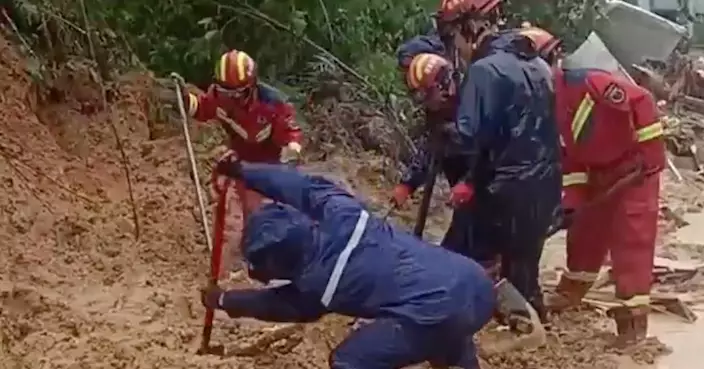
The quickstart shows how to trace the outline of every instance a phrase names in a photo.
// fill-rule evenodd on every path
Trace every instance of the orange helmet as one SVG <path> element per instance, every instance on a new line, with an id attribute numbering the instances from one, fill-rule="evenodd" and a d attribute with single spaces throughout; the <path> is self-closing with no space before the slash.
<path id="1" fill-rule="evenodd" d="M 411 62 L 406 73 L 406 82 L 408 87 L 412 90 L 421 90 L 430 88 L 439 85 L 443 85 L 446 79 L 451 79 L 452 63 L 443 57 L 436 54 L 426 53 L 422 53 L 415 56 Z"/>
<path id="2" fill-rule="evenodd" d="M 257 77 L 257 66 L 255 61 L 245 52 L 236 50 L 232 50 L 222 55 L 216 64 L 215 69 L 215 78 L 218 83 L 225 87 L 234 88 L 240 88 L 251 87 L 256 83 Z"/>
<path id="3" fill-rule="evenodd" d="M 452 22 L 465 15 L 474 15 L 485 16 L 489 14 L 499 6 L 502 0 L 442 0 L 437 16 L 442 22 Z"/>
<path id="4" fill-rule="evenodd" d="M 525 27 L 520 29 L 519 33 L 524 36 L 528 37 L 534 44 L 539 55 L 544 59 L 550 63 L 554 63 L 557 56 L 556 54 L 562 44 L 561 40 L 545 30 L 537 27 Z"/>

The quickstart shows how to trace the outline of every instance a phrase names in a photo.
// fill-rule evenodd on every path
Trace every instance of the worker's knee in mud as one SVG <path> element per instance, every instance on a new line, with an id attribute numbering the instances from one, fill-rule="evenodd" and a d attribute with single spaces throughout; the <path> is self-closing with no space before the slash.
<path id="1" fill-rule="evenodd" d="M 473 335 L 470 335 L 463 339 L 459 338 L 450 343 L 444 344 L 443 354 L 428 360 L 431 368 L 444 369 L 456 368 L 467 369 L 479 369 L 479 363 L 475 345 L 473 341 Z"/>
<path id="2" fill-rule="evenodd" d="M 328 360 L 329 367 L 332 369 L 363 369 L 363 365 L 359 359 L 344 350 L 337 348 L 330 353 Z"/>

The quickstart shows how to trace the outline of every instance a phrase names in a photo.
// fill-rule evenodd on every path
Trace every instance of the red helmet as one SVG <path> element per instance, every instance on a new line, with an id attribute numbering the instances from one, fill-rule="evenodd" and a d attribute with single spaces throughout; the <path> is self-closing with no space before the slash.
<path id="1" fill-rule="evenodd" d="M 541 57 L 550 63 L 554 63 L 557 56 L 556 54 L 562 44 L 561 40 L 545 30 L 537 27 L 524 27 L 518 32 L 522 35 L 525 36 L 531 40 L 535 46 L 537 51 Z"/>
<path id="2" fill-rule="evenodd" d="M 502 0 L 442 0 L 440 7 L 437 14 L 439 20 L 446 22 L 452 22 L 465 15 L 474 15 L 483 16 L 487 15 L 497 8 L 500 4 Z"/>
<path id="3" fill-rule="evenodd" d="M 257 67 L 256 63 L 247 53 L 236 50 L 231 50 L 220 57 L 215 67 L 215 80 L 222 86 L 230 88 L 244 88 L 253 86 L 256 82 L 257 78 Z"/>
<path id="4" fill-rule="evenodd" d="M 452 76 L 452 63 L 443 57 L 436 54 L 426 53 L 422 53 L 415 56 L 412 60 L 406 72 L 406 82 L 408 87 L 412 90 L 422 90 L 434 87 L 442 84 L 444 79 Z"/>

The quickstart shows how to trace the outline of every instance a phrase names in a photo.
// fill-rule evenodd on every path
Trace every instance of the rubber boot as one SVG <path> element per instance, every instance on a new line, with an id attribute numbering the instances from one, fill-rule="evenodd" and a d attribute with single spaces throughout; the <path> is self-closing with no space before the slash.
<path id="1" fill-rule="evenodd" d="M 618 349 L 623 349 L 637 344 L 643 341 L 647 338 L 648 319 L 649 307 L 644 305 L 635 307 L 621 307 L 613 308 L 608 311 L 608 315 L 615 320 L 617 331 L 617 336 L 613 346 Z"/>
<path id="2" fill-rule="evenodd" d="M 569 278 L 562 276 L 554 292 L 548 294 L 545 300 L 545 308 L 552 312 L 559 312 L 570 308 L 579 306 L 582 300 L 592 286 L 593 282 L 591 281 L 582 281 Z"/>
<path id="3" fill-rule="evenodd" d="M 529 302 L 533 308 L 534 308 L 540 319 L 541 323 L 545 324 L 548 323 L 547 309 L 544 302 L 544 298 L 542 292 L 539 292 L 535 297 L 529 300 Z"/>

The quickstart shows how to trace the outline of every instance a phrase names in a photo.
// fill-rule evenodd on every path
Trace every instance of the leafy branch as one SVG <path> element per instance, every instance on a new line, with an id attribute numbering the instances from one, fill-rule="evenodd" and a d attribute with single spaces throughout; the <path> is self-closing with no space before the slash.
<path id="1" fill-rule="evenodd" d="M 293 35 L 298 36 L 294 30 L 290 26 L 285 25 L 263 13 L 257 9 L 245 3 L 240 7 L 235 7 L 226 5 L 218 4 L 218 7 L 230 10 L 237 14 L 245 16 L 262 21 L 277 30 L 287 32 Z M 319 45 L 304 35 L 300 35 L 302 41 L 315 49 L 322 54 L 326 55 L 329 59 L 338 65 L 343 70 L 358 80 L 366 87 L 373 91 L 378 97 L 382 96 L 378 89 L 364 76 L 338 58 L 325 48 Z M 236 21 L 233 18 L 230 22 Z"/>

